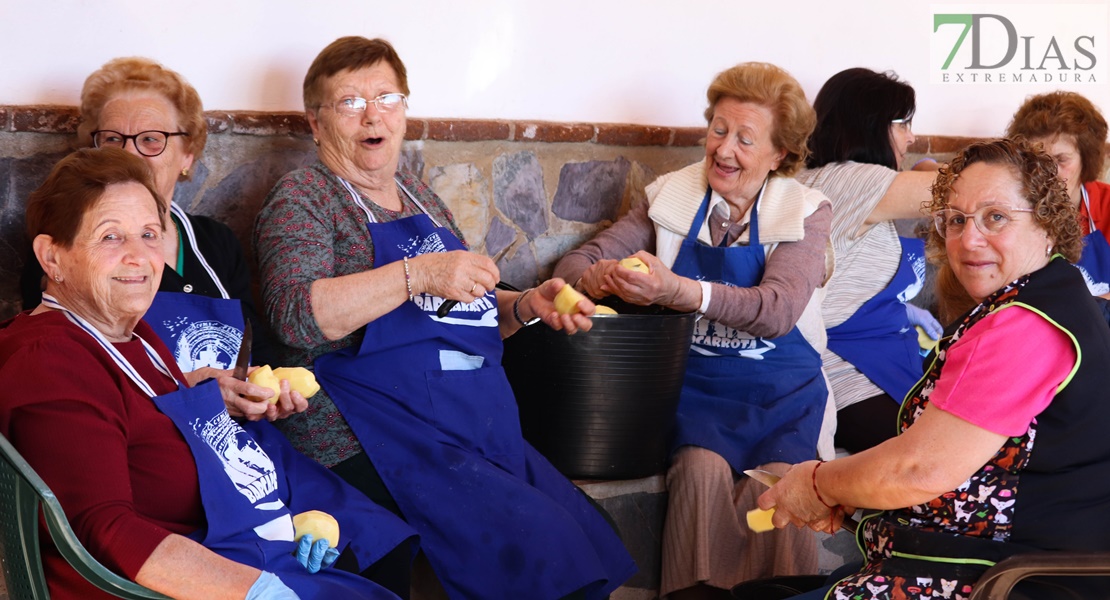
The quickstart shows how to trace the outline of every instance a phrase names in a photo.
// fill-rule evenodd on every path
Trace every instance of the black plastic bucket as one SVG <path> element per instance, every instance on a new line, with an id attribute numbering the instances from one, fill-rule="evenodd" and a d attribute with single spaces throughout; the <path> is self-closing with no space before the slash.
<path id="1" fill-rule="evenodd" d="M 569 336 L 539 324 L 522 330 L 506 340 L 503 363 L 517 398 L 524 437 L 565 476 L 581 479 L 634 479 L 659 473 L 665 470 L 696 314 L 668 312 L 657 314 L 595 315 L 592 330 Z"/>

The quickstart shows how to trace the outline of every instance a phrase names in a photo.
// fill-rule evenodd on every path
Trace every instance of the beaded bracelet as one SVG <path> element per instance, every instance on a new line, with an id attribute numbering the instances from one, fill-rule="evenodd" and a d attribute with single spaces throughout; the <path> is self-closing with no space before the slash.
<path id="1" fill-rule="evenodd" d="M 823 465 L 825 461 L 819 461 L 812 473 L 812 484 L 813 490 L 818 500 L 825 506 L 831 510 L 835 510 L 837 506 L 828 504 L 823 498 L 820 493 L 817 486 L 816 477 L 817 471 L 821 465 Z"/>
<path id="2" fill-rule="evenodd" d="M 403 256 L 403 263 L 405 280 L 406 288 L 408 295 L 408 299 L 410 302 L 414 301 L 414 297 L 411 285 L 410 271 L 409 267 L 408 256 Z"/>
<path id="3" fill-rule="evenodd" d="M 525 322 L 521 317 L 519 311 L 519 305 L 524 296 L 534 290 L 534 288 L 530 288 L 520 294 L 515 300 L 513 304 L 513 315 L 516 320 L 523 328 L 534 324 L 540 320 L 540 317 L 535 317 L 529 321 Z"/>

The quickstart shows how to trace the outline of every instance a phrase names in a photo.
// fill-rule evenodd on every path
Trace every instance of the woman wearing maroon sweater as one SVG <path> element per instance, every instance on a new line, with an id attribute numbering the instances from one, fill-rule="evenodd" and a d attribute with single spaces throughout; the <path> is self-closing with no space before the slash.
<path id="1" fill-rule="evenodd" d="M 396 598 L 396 594 L 369 579 L 375 563 L 397 549 L 411 557 L 411 528 L 293 449 L 267 421 L 240 424 L 230 418 L 216 380 L 189 385 L 170 352 L 141 318 L 154 298 L 165 263 L 160 252 L 167 216 L 143 160 L 118 149 L 85 149 L 64 158 L 28 200 L 27 221 L 36 256 L 48 277 L 42 305 L 0 326 L 0 384 L 7 393 L 0 402 L 0 429 L 56 494 L 82 544 L 110 570 L 174 598 Z M 82 579 L 48 541 L 42 546 L 45 572 L 52 598 L 90 598 L 107 596 Z M 294 543 L 292 515 L 311 509 L 332 513 L 341 525 L 337 548 L 307 535 Z M 263 388 L 241 381 L 238 388 L 259 396 Z"/>

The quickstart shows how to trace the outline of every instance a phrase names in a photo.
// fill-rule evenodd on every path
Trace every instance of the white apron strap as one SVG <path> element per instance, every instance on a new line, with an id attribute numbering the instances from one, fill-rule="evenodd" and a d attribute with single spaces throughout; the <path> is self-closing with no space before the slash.
<path id="1" fill-rule="evenodd" d="M 353 185 L 340 176 L 336 175 L 336 177 L 342 186 L 346 189 L 354 203 L 362 209 L 366 216 L 368 223 L 377 223 L 376 219 L 363 201 L 360 194 L 356 191 Z M 403 186 L 398 178 L 394 176 L 395 182 L 398 188 L 402 190 L 421 211 L 428 216 L 437 227 L 443 227 L 436 220 L 405 186 Z"/>
<path id="2" fill-rule="evenodd" d="M 199 261 L 217 287 L 223 299 L 230 299 L 230 296 L 222 284 L 219 278 L 202 253 L 197 243 L 195 232 L 187 215 L 177 204 L 171 202 L 170 210 L 177 217 L 182 225 L 183 230 L 191 248 L 197 257 Z"/>
<path id="3" fill-rule="evenodd" d="M 158 395 L 129 362 L 101 332 L 84 319 L 63 306 L 51 295 L 44 293 L 42 297 L 44 306 L 61 311 L 67 318 L 95 339 L 105 350 L 117 365 L 151 398 Z M 180 387 L 180 383 L 174 378 L 166 364 L 153 348 L 141 337 L 136 336 L 142 343 L 149 358 L 156 368 L 172 380 Z"/>

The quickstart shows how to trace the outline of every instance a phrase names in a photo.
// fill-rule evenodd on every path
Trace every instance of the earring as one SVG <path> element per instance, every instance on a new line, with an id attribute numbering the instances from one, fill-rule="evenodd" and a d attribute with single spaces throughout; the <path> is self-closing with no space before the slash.
<path id="1" fill-rule="evenodd" d="M 313 141 L 314 145 L 318 147 L 319 145 L 319 141 L 317 138 L 313 138 Z"/>
<path id="2" fill-rule="evenodd" d="M 189 169 L 188 168 L 184 168 L 183 170 L 182 168 L 181 175 L 183 177 L 188 177 L 189 173 Z"/>
<path id="3" fill-rule="evenodd" d="M 55 282 L 60 283 L 64 280 L 63 279 L 61 275 L 55 275 L 53 278 Z"/>
<path id="4" fill-rule="evenodd" d="M 1052 255 L 1052 247 L 1050 244 L 1047 248 L 1046 246 L 1046 257 L 1051 257 Z"/>

